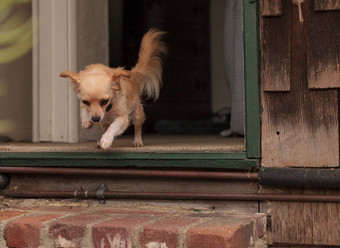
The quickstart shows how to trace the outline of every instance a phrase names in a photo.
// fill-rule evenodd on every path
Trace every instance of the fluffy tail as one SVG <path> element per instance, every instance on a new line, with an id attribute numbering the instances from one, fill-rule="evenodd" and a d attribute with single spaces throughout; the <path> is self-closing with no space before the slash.
<path id="1" fill-rule="evenodd" d="M 135 77 L 139 84 L 141 93 L 148 98 L 152 98 L 157 101 L 162 83 L 162 79 L 161 81 L 162 73 L 163 60 L 167 50 L 166 45 L 161 39 L 165 32 L 152 28 L 145 34 L 142 40 L 139 53 L 139 57 L 138 61 L 136 65 L 131 71 L 132 77 Z"/>

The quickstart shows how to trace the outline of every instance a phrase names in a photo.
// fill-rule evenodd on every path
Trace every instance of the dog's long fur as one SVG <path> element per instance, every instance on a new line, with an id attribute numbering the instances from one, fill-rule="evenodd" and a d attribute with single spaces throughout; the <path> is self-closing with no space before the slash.
<path id="1" fill-rule="evenodd" d="M 127 128 L 132 120 L 135 128 L 135 136 L 133 144 L 136 147 L 142 146 L 142 125 L 145 119 L 141 96 L 157 100 L 162 83 L 161 79 L 162 73 L 163 59 L 167 51 L 165 43 L 162 41 L 162 37 L 165 33 L 156 29 L 150 29 L 144 36 L 142 40 L 137 64 L 130 72 L 121 67 L 115 68 L 110 68 L 101 64 L 94 64 L 87 66 L 84 70 L 77 73 L 66 71 L 60 74 L 61 77 L 69 77 L 72 81 L 74 88 L 80 100 L 80 111 L 83 128 L 91 128 L 94 122 L 99 122 L 105 132 L 99 142 L 100 147 L 107 150 L 111 145 L 115 137 L 122 134 Z"/>

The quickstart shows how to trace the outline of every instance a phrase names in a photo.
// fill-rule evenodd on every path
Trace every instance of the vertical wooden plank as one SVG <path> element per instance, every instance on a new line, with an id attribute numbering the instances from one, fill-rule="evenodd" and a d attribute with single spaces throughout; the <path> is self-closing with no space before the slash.
<path id="1" fill-rule="evenodd" d="M 313 203 L 313 216 L 312 216 L 314 224 L 313 232 L 314 234 L 313 240 L 313 244 L 320 245 L 338 245 L 340 241 L 339 236 L 339 228 L 337 223 L 339 220 L 338 212 L 338 208 L 336 203 Z"/>
<path id="2" fill-rule="evenodd" d="M 282 0 L 262 0 L 261 10 L 262 16 L 281 16 L 283 12 L 282 9 Z"/>
<path id="3" fill-rule="evenodd" d="M 270 167 L 335 167 L 339 166 L 339 157 L 338 98 L 338 94 L 337 90 L 309 90 L 307 79 L 307 56 L 304 26 L 300 24 L 298 6 L 294 5 L 292 13 L 292 53 L 291 79 L 291 92 L 287 93 L 273 92 L 262 92 L 262 104 L 263 108 L 262 119 L 262 165 Z M 311 1 L 306 1 L 301 5 L 303 14 L 310 10 Z M 285 0 L 286 4 L 291 4 L 291 1 Z"/>
<path id="4" fill-rule="evenodd" d="M 271 233 L 272 243 L 276 244 L 299 245 L 307 245 L 324 246 L 322 245 L 336 246 L 340 244 L 339 228 L 340 228 L 340 203 L 329 203 L 315 202 L 311 203 L 305 202 L 270 202 L 272 227 Z M 297 190 L 281 189 L 266 187 L 263 190 L 268 193 L 271 192 L 282 192 L 294 194 L 322 194 L 338 195 L 340 190 Z"/>
<path id="5" fill-rule="evenodd" d="M 243 15 L 244 49 L 244 63 L 245 65 L 244 70 L 245 92 L 245 110 L 246 114 L 245 118 L 246 132 L 246 146 L 247 158 L 259 158 L 261 154 L 260 147 L 260 93 L 259 85 L 260 87 L 259 78 L 259 59 L 258 14 L 258 7 L 256 2 L 251 3 L 247 0 L 243 0 Z"/>
<path id="6" fill-rule="evenodd" d="M 39 18 L 38 20 L 39 12 L 39 0 L 32 0 L 32 31 L 33 35 L 32 40 L 33 47 L 32 48 L 32 62 L 33 66 L 32 67 L 32 142 L 38 142 L 39 140 L 39 98 L 39 69 L 37 65 L 39 65 L 39 48 L 38 44 L 39 38 Z"/>
<path id="7" fill-rule="evenodd" d="M 64 79 L 59 77 L 60 72 L 64 71 L 69 68 L 67 63 L 68 57 L 68 53 L 67 48 L 68 44 L 67 29 L 68 25 L 67 10 L 67 0 L 60 0 L 56 1 L 52 1 L 52 25 L 51 29 L 53 38 L 52 45 L 52 60 L 53 62 L 51 78 L 50 79 L 52 83 L 52 141 L 63 142 L 67 141 L 68 137 L 68 128 L 64 126 L 68 126 L 68 88 L 69 86 Z"/>
<path id="8" fill-rule="evenodd" d="M 33 140 L 37 142 L 41 141 L 74 142 L 78 141 L 78 104 L 76 96 L 68 83 L 59 77 L 60 72 L 68 69 L 76 71 L 77 64 L 76 21 L 76 0 L 65 0 L 55 1 L 47 0 L 45 1 L 33 1 L 33 8 L 35 15 L 34 27 L 38 33 L 34 36 L 33 77 L 33 120 L 34 124 L 33 133 Z"/>
<path id="9" fill-rule="evenodd" d="M 262 89 L 265 91 L 290 91 L 290 79 L 291 43 L 290 39 L 291 35 L 291 11 L 290 4 L 285 1 L 283 3 L 284 15 L 280 17 L 261 17 L 261 67 L 261 77 Z"/>
<path id="10" fill-rule="evenodd" d="M 298 244 L 312 244 L 313 240 L 313 220 L 312 203 L 292 202 L 272 202 L 271 205 L 272 231 L 273 229 L 273 243 Z"/>
<path id="11" fill-rule="evenodd" d="M 67 70 L 77 71 L 76 42 L 77 37 L 76 30 L 76 0 L 61 0 L 52 2 L 53 7 L 52 18 L 52 34 L 53 40 L 52 44 L 53 62 L 51 79 L 52 83 L 52 141 L 59 142 L 74 142 L 78 141 L 78 121 L 79 117 L 78 108 L 78 101 L 71 84 L 65 81 L 65 79 L 59 77 L 60 72 Z"/>
<path id="12" fill-rule="evenodd" d="M 312 203 L 298 202 L 270 202 L 271 211 L 270 209 L 272 226 L 271 238 L 271 242 L 275 244 L 312 244 L 313 240 L 313 220 Z M 268 187 L 264 187 L 263 191 L 267 193 L 274 193 L 299 194 L 304 194 L 303 190 L 291 189 L 287 189 Z"/>
<path id="13" fill-rule="evenodd" d="M 38 82 L 39 105 L 37 110 L 39 114 L 39 141 L 51 141 L 52 121 L 52 103 L 50 100 L 52 97 L 52 86 L 51 82 L 52 68 L 52 62 L 50 58 L 52 57 L 52 22 L 50 17 L 52 14 L 52 0 L 48 0 L 44 1 L 39 1 L 39 65 L 39 82 Z M 41 37 L 45 37 L 42 40 Z"/>
<path id="14" fill-rule="evenodd" d="M 76 0 L 67 0 L 67 11 L 68 25 L 67 29 L 68 35 L 67 33 L 68 41 L 67 39 L 68 47 L 68 52 L 67 57 L 68 65 L 68 69 L 72 71 L 78 71 L 77 54 L 77 24 L 76 26 L 77 20 L 77 7 Z M 80 128 L 79 119 L 79 105 L 77 96 L 73 89 L 73 87 L 70 82 L 68 85 L 68 104 L 69 102 L 68 111 L 68 142 L 79 142 L 79 126 Z"/>
<path id="15" fill-rule="evenodd" d="M 313 213 L 313 245 L 340 245 L 340 237 L 339 233 L 340 223 L 340 203 L 312 203 Z M 323 194 L 338 195 L 340 191 L 334 190 L 309 190 L 308 193 L 317 194 Z"/>
<path id="16" fill-rule="evenodd" d="M 340 10 L 340 0 L 314 0 L 314 9 L 317 11 L 325 11 L 336 10 Z"/>
<path id="17" fill-rule="evenodd" d="M 308 76 L 308 84 L 310 88 L 340 88 L 340 12 L 326 12 L 322 13 L 313 11 L 313 6 L 310 4 L 310 10 L 305 13 L 305 17 L 307 45 Z"/>

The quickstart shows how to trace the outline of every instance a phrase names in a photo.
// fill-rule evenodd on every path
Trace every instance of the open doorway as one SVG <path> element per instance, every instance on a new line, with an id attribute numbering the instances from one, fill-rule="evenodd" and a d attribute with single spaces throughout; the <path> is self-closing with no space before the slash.
<path id="1" fill-rule="evenodd" d="M 37 108 L 39 115 L 39 128 L 38 133 L 41 137 L 37 141 L 75 142 L 66 137 L 78 132 L 73 126 L 80 127 L 77 121 L 78 111 L 69 111 L 68 101 L 75 105 L 71 94 L 64 102 L 55 95 L 59 88 L 63 87 L 60 95 L 65 96 L 72 91 L 65 81 L 60 82 L 58 78 L 60 71 L 70 68 L 70 62 L 64 63 L 69 58 L 74 58 L 67 46 L 77 44 L 76 49 L 78 53 L 76 57 L 78 70 L 91 63 L 107 63 L 106 58 L 107 54 L 105 46 L 106 36 L 98 34 L 106 33 L 106 23 L 109 19 L 110 66 L 125 66 L 129 69 L 134 65 L 137 59 L 140 41 L 144 33 L 151 27 L 159 28 L 168 32 L 166 39 L 170 50 L 166 63 L 163 77 L 164 83 L 159 100 L 155 102 L 147 102 L 145 108 L 147 120 L 144 126 L 144 141 L 145 146 L 140 152 L 156 152 L 177 151 L 181 147 L 180 151 L 194 151 L 243 152 L 245 148 L 243 138 L 226 138 L 219 135 L 220 131 L 229 128 L 230 94 L 225 75 L 223 51 L 223 39 L 225 4 L 226 0 L 155 1 L 151 0 L 136 1 L 108 0 L 108 9 L 103 1 L 101 8 L 94 1 L 80 2 L 70 10 L 77 10 L 77 20 L 73 23 L 80 35 L 63 38 L 64 43 L 56 42 L 51 42 L 51 47 L 58 45 L 56 56 L 49 56 L 46 51 L 39 51 L 39 60 L 41 72 L 38 76 L 42 87 L 38 88 L 41 95 Z M 60 13 L 69 13 L 71 17 L 72 11 L 64 12 L 60 2 L 50 2 L 53 6 L 59 8 L 49 8 L 48 3 L 39 1 L 39 10 L 47 9 L 53 11 L 53 15 L 42 16 L 38 32 L 47 31 L 50 37 L 54 38 L 66 33 L 58 28 L 65 27 L 63 21 L 72 18 L 60 18 Z M 83 150 L 78 144 L 74 144 L 76 151 L 82 151 L 94 149 L 94 141 L 100 138 L 101 132 L 95 135 L 87 136 L 88 130 L 79 130 L 78 141 L 92 141 Z M 113 151 L 121 146 L 126 147 L 127 151 L 139 152 L 135 149 L 131 150 L 130 144 L 133 140 L 125 134 L 114 142 Z M 55 17 L 52 30 L 48 25 L 44 26 L 49 16 Z M 43 89 L 51 82 L 54 90 L 50 92 Z M 165 140 L 173 146 L 166 149 L 161 147 Z M 30 151 L 41 151 L 43 147 L 37 146 L 37 150 L 30 146 Z M 70 150 L 61 143 L 59 151 Z M 56 117 L 61 116 L 67 117 L 67 122 Z M 53 59 L 46 65 L 42 60 Z M 86 16 L 91 11 L 97 15 Z M 59 33 L 53 36 L 50 30 Z M 41 112 L 40 106 L 48 111 Z M 46 70 L 47 65 L 51 66 L 51 70 Z M 41 80 L 42 75 L 49 80 Z M 68 26 L 65 30 L 72 30 Z M 95 39 L 93 32 L 97 32 Z M 65 52 L 62 57 L 60 51 Z M 66 10 L 70 7 L 65 5 Z M 33 128 L 37 126 L 33 123 Z M 71 40 L 76 42 L 67 42 Z"/>
<path id="2" fill-rule="evenodd" d="M 110 67 L 124 66 L 128 69 L 134 66 L 138 57 L 139 46 L 143 34 L 151 27 L 158 28 L 167 32 L 166 41 L 169 47 L 169 53 L 166 60 L 163 76 L 163 86 L 158 102 L 146 102 L 145 109 L 147 120 L 144 126 L 144 134 L 195 135 L 210 135 L 218 138 L 221 132 L 230 128 L 230 110 L 231 104 L 229 87 L 226 79 L 224 61 L 223 41 L 226 0 L 216 0 L 210 1 L 200 0 L 182 1 L 178 0 L 170 1 L 135 0 L 127 1 L 109 0 L 109 23 Z M 239 143 L 244 144 L 243 138 L 238 137 Z"/>

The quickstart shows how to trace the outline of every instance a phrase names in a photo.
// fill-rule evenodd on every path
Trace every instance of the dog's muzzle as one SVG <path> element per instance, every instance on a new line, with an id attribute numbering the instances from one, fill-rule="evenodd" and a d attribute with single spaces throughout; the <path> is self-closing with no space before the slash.
<path id="1" fill-rule="evenodd" d="M 100 116 L 93 116 L 92 119 L 93 122 L 99 122 L 100 120 Z"/>

